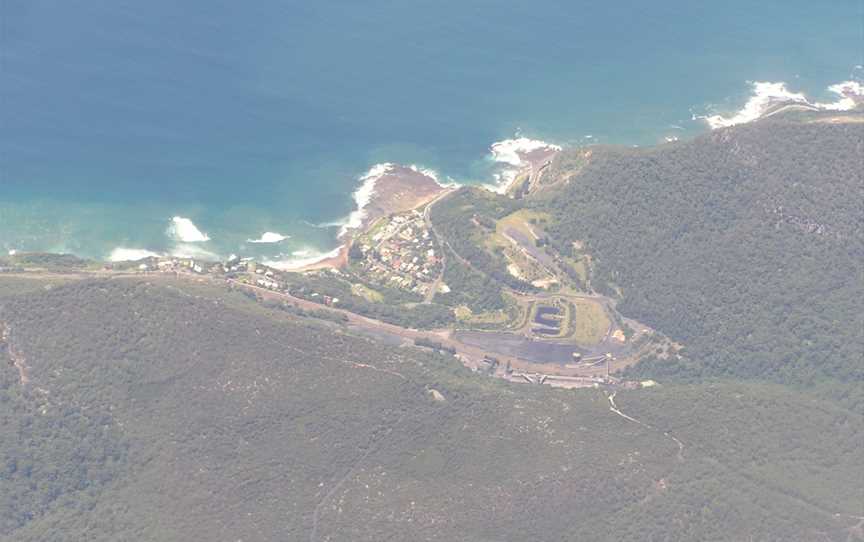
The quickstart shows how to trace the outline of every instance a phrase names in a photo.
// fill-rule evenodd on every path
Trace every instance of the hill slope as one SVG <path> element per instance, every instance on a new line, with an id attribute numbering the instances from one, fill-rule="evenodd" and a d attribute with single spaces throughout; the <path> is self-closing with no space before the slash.
<path id="1" fill-rule="evenodd" d="M 614 404 L 641 424 L 614 413 L 602 391 L 571 392 L 504 383 L 465 372 L 454 359 L 416 349 L 386 347 L 349 335 L 342 328 L 273 312 L 233 292 L 181 281 L 116 279 L 78 282 L 0 298 L 0 321 L 6 332 L 0 354 L 14 364 L 0 364 L 0 540 L 455 540 L 484 541 L 761 539 L 765 540 L 813 539 L 819 533 L 840 541 L 852 532 L 864 503 L 857 481 L 864 475 L 857 438 L 864 428 L 862 417 L 810 396 L 767 385 L 672 386 L 618 394 Z"/>
<path id="2" fill-rule="evenodd" d="M 811 383 L 829 380 L 861 383 L 864 378 L 861 354 L 864 349 L 864 283 L 862 279 L 864 194 L 864 124 L 811 122 L 811 118 L 776 118 L 714 132 L 692 141 L 643 150 L 604 148 L 569 152 L 554 162 L 546 178 L 558 182 L 560 187 L 537 195 L 530 204 L 552 211 L 556 221 L 548 228 L 558 249 L 566 253 L 574 240 L 583 241 L 596 262 L 595 287 L 621 295 L 620 312 L 647 323 L 686 345 L 688 354 L 679 364 L 649 360 L 641 367 L 654 376 L 709 376 L 767 378 L 782 382 Z"/>

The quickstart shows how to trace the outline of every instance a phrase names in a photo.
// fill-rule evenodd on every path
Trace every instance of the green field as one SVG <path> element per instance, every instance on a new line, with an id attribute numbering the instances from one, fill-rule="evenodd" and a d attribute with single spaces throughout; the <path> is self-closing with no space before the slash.
<path id="1" fill-rule="evenodd" d="M 611 324 L 611 322 L 605 310 L 599 302 L 589 300 L 568 298 L 568 300 L 572 305 L 574 311 L 570 319 L 569 325 L 572 330 L 572 336 L 576 343 L 584 345 L 591 345 L 599 343 L 605 336 Z"/>

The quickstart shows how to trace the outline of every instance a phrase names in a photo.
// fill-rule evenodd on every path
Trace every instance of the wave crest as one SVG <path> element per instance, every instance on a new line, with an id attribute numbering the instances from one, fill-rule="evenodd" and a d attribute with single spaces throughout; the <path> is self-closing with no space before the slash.
<path id="1" fill-rule="evenodd" d="M 262 234 L 258 239 L 247 239 L 247 242 L 259 244 L 264 243 L 278 243 L 285 240 L 289 238 L 290 236 L 283 235 L 279 233 L 267 231 Z"/>
<path id="2" fill-rule="evenodd" d="M 531 139 L 524 137 L 518 137 L 497 142 L 492 144 L 490 150 L 493 161 L 516 167 L 521 167 L 525 165 L 526 155 L 538 151 L 546 150 L 549 151 L 560 151 L 562 147 L 540 140 Z"/>
<path id="3" fill-rule="evenodd" d="M 171 220 L 171 222 L 166 231 L 169 236 L 176 241 L 189 243 L 210 241 L 210 237 L 199 229 L 189 218 L 174 216 Z"/>
<path id="4" fill-rule="evenodd" d="M 799 105 L 811 108 L 815 110 L 836 111 L 847 111 L 855 108 L 864 98 L 864 85 L 857 81 L 845 81 L 827 87 L 829 92 L 838 96 L 837 101 L 825 103 L 811 102 L 804 93 L 790 91 L 784 82 L 752 82 L 752 93 L 742 109 L 730 116 L 724 116 L 719 114 L 711 115 L 694 115 L 692 119 L 705 121 L 711 129 L 716 129 L 751 122 L 768 114 L 777 105 Z"/>
<path id="5" fill-rule="evenodd" d="M 396 167 L 394 163 L 380 163 L 371 167 L 364 175 L 360 177 L 361 184 L 355 191 L 352 196 L 356 206 L 355 210 L 351 212 L 341 225 L 339 236 L 344 236 L 349 230 L 358 228 L 361 226 L 366 215 L 366 208 L 372 200 L 375 193 L 375 186 L 376 182 Z"/>
<path id="6" fill-rule="evenodd" d="M 323 252 L 313 249 L 304 249 L 293 251 L 292 254 L 293 258 L 279 260 L 267 261 L 262 262 L 263 264 L 273 268 L 288 271 L 302 269 L 319 263 L 325 260 L 338 257 L 344 246 L 340 246 L 328 252 Z"/>
<path id="7" fill-rule="evenodd" d="M 522 137 L 518 137 L 493 143 L 490 148 L 490 159 L 502 165 L 500 172 L 493 174 L 494 184 L 483 185 L 485 189 L 501 194 L 506 193 L 519 175 L 527 169 L 532 168 L 537 163 L 554 153 L 563 150 L 561 146 L 544 141 Z"/>
<path id="8" fill-rule="evenodd" d="M 109 261 L 114 262 L 136 261 L 152 257 L 160 257 L 161 254 L 144 249 L 122 247 L 118 247 L 113 249 L 108 258 Z"/>

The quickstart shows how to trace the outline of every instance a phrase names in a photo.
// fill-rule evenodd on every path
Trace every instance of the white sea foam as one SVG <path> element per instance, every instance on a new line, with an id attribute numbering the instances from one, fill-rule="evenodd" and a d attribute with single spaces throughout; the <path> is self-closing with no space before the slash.
<path id="1" fill-rule="evenodd" d="M 113 262 L 136 261 L 151 257 L 159 257 L 161 254 L 144 249 L 118 247 L 113 249 L 108 258 L 109 261 Z"/>
<path id="2" fill-rule="evenodd" d="M 277 269 L 289 271 L 299 269 L 313 265 L 327 259 L 337 257 L 342 249 L 342 245 L 330 251 L 325 253 L 312 249 L 303 249 L 292 252 L 293 258 L 262 262 L 266 265 Z"/>
<path id="3" fill-rule="evenodd" d="M 217 261 L 221 260 L 220 256 L 213 252 L 207 250 L 198 245 L 187 243 L 179 243 L 171 249 L 170 254 L 175 257 L 182 258 L 192 258 L 213 261 Z"/>
<path id="4" fill-rule="evenodd" d="M 500 173 L 493 174 L 494 182 L 483 184 L 482 187 L 487 190 L 500 194 L 506 194 L 512 184 L 515 180 L 519 173 L 519 170 L 514 168 L 509 168 Z"/>
<path id="5" fill-rule="evenodd" d="M 17 250 L 13 249 L 8 250 L 8 256 L 13 256 L 17 254 Z"/>
<path id="6" fill-rule="evenodd" d="M 169 236 L 176 241 L 186 243 L 205 242 L 210 240 L 209 236 L 201 231 L 189 218 L 174 216 L 171 220 L 171 222 L 166 231 Z"/>
<path id="7" fill-rule="evenodd" d="M 271 232 L 267 231 L 262 234 L 258 239 L 247 239 L 247 242 L 252 243 L 278 243 L 285 240 L 289 238 L 289 236 L 283 235 L 275 232 Z"/>
<path id="8" fill-rule="evenodd" d="M 694 120 L 699 119 L 705 120 L 712 129 L 731 126 L 750 122 L 759 118 L 771 107 L 779 103 L 798 103 L 807 104 L 807 98 L 801 93 L 795 93 L 788 90 L 783 82 L 752 82 L 753 93 L 742 109 L 733 115 L 728 117 L 722 115 L 694 116 Z"/>
<path id="9" fill-rule="evenodd" d="M 845 111 L 853 109 L 864 97 L 864 85 L 856 81 L 846 81 L 829 86 L 828 91 L 838 96 L 836 101 L 827 103 L 811 102 L 803 93 L 790 91 L 783 82 L 752 82 L 753 93 L 742 109 L 730 116 L 724 116 L 719 114 L 711 115 L 694 115 L 693 120 L 702 119 L 713 129 L 731 126 L 751 122 L 760 118 L 775 106 L 781 104 L 797 104 L 821 110 Z"/>
<path id="10" fill-rule="evenodd" d="M 840 97 L 834 102 L 814 104 L 821 109 L 839 111 L 846 111 L 854 109 L 859 101 L 864 97 L 864 84 L 857 81 L 846 81 L 828 86 L 828 91 Z"/>
<path id="11" fill-rule="evenodd" d="M 453 188 L 458 187 L 461 185 L 452 178 L 448 176 L 446 181 L 442 181 L 440 174 L 435 170 L 413 164 L 408 166 L 408 168 L 433 180 L 435 183 L 444 188 Z"/>
<path id="12" fill-rule="evenodd" d="M 399 166 L 393 163 L 380 163 L 373 166 L 363 175 L 359 179 L 360 185 L 352 195 L 356 208 L 348 215 L 340 219 L 314 224 L 309 222 L 305 222 L 308 226 L 319 228 L 325 228 L 340 227 L 339 236 L 343 236 L 349 231 L 360 227 L 367 214 L 366 209 L 374 197 L 376 182 Z M 447 183 L 442 183 L 436 171 L 416 165 L 404 166 L 430 178 L 442 186 L 456 186 L 455 182 L 449 178 Z"/>
<path id="13" fill-rule="evenodd" d="M 490 148 L 490 158 L 504 167 L 499 173 L 492 174 L 496 183 L 483 185 L 486 189 L 501 194 L 506 193 L 521 171 L 530 166 L 524 159 L 524 155 L 538 150 L 560 151 L 561 147 L 557 145 L 543 141 L 521 137 L 517 137 L 493 143 Z"/>
<path id="14" fill-rule="evenodd" d="M 494 161 L 510 165 L 516 167 L 520 167 L 524 165 L 523 157 L 519 155 L 542 149 L 556 150 L 561 150 L 561 147 L 544 141 L 531 139 L 523 137 L 516 137 L 518 138 L 504 140 L 494 143 L 491 147 L 491 154 Z"/>
<path id="15" fill-rule="evenodd" d="M 364 175 L 359 179 L 361 183 L 352 196 L 355 203 L 356 209 L 352 211 L 341 225 L 339 236 L 346 234 L 349 230 L 358 228 L 362 225 L 363 221 L 366 216 L 366 208 L 372 200 L 375 192 L 375 185 L 380 178 L 392 171 L 395 165 L 391 163 L 381 163 L 375 165 Z"/>
<path id="16" fill-rule="evenodd" d="M 334 220 L 332 221 L 319 223 L 315 224 L 307 221 L 302 221 L 307 225 L 311 227 L 317 228 L 321 228 L 325 229 L 335 227 L 342 227 L 349 221 L 347 216 L 340 219 Z"/>

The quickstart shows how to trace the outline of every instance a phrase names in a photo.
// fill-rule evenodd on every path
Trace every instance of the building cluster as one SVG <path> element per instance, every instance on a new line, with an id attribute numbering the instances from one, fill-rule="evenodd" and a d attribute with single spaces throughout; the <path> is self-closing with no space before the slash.
<path id="1" fill-rule="evenodd" d="M 175 273 L 188 273 L 213 276 L 232 280 L 237 283 L 260 287 L 276 292 L 290 294 L 290 282 L 283 272 L 258 263 L 251 258 L 241 258 L 232 255 L 227 261 L 215 263 L 209 262 L 198 262 L 189 258 L 164 258 L 156 257 L 148 258 L 137 265 L 137 271 L 144 273 L 154 272 Z M 313 291 L 298 293 L 300 296 L 327 306 L 337 306 L 340 302 L 338 297 L 322 294 Z M 336 270 L 328 270 L 324 272 L 335 275 L 340 273 Z"/>
<path id="2" fill-rule="evenodd" d="M 151 257 L 142 261 L 137 266 L 138 270 L 142 272 L 156 271 L 163 272 L 189 272 L 197 274 L 203 274 L 214 271 L 210 268 L 212 264 L 201 262 L 197 262 L 191 258 L 185 258 L 177 257 L 167 258 Z M 118 264 L 108 264 L 106 267 L 114 268 Z"/>
<path id="3" fill-rule="evenodd" d="M 353 253 L 360 256 L 354 259 L 355 264 L 367 279 L 373 283 L 408 290 L 424 296 L 432 287 L 442 271 L 442 263 L 439 251 L 421 213 L 416 210 L 406 214 L 393 216 L 370 236 L 358 239 Z"/>
<path id="4" fill-rule="evenodd" d="M 233 256 L 222 265 L 225 274 L 242 282 L 275 291 L 287 291 L 287 284 L 277 271 L 262 265 L 256 263 L 250 258 L 240 258 Z"/>

